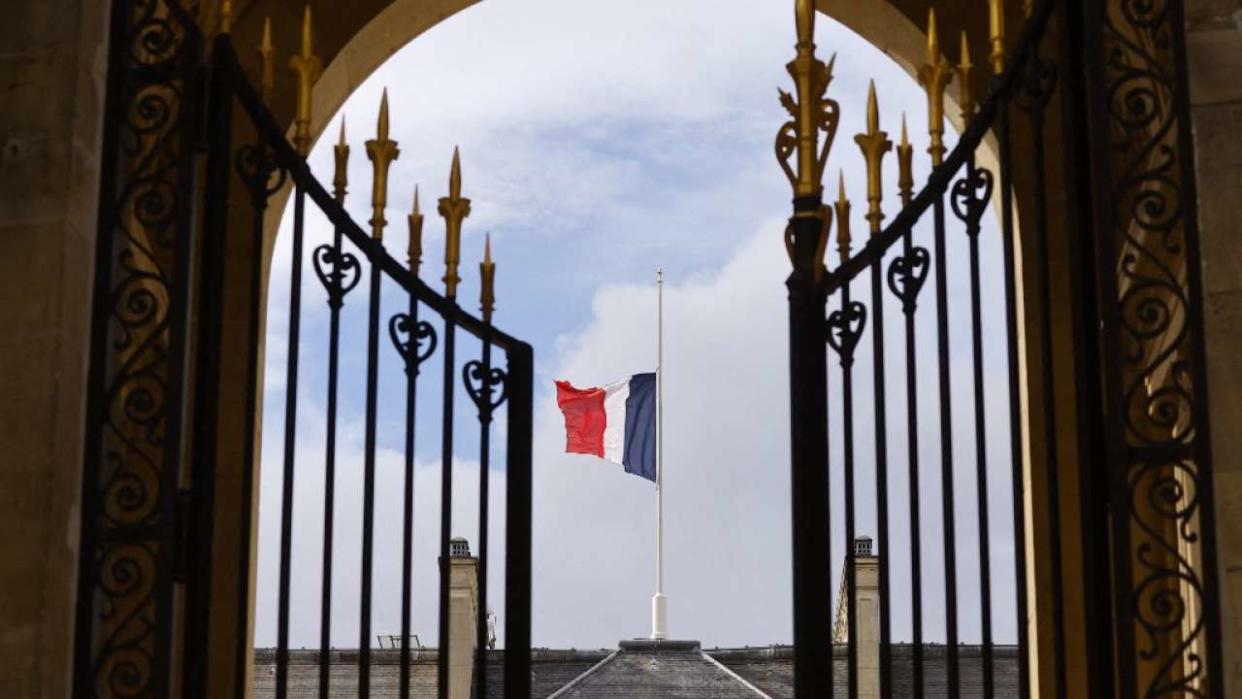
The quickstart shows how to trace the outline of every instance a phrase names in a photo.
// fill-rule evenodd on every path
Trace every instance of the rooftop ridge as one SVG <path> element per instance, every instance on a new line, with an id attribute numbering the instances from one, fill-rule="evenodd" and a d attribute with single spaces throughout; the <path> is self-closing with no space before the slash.
<path id="1" fill-rule="evenodd" d="M 627 651 L 672 652 L 701 651 L 701 645 L 699 641 L 689 640 L 647 639 L 632 639 L 619 641 L 619 649 Z"/>
<path id="2" fill-rule="evenodd" d="M 564 694 L 575 686 L 579 684 L 596 671 L 607 664 L 622 651 L 619 649 L 614 651 L 584 673 L 578 676 L 548 697 L 548 699 L 554 699 Z"/>

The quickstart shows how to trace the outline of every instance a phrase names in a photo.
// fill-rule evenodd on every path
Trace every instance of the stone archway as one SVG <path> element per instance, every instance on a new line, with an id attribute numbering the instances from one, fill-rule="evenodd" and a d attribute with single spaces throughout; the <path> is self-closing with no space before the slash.
<path id="1" fill-rule="evenodd" d="M 90 285 L 97 198 L 108 4 L 89 0 L 15 0 L 9 15 L 21 34 L 0 71 L 13 85 L 9 107 L 0 117 L 0 137 L 5 145 L 0 220 L 11 244 L 24 253 L 8 257 L 16 273 L 3 275 L 15 293 L 0 300 L 8 336 L 0 352 L 0 364 L 9 369 L 1 431 L 14 463 L 0 474 L 0 489 L 21 504 L 5 510 L 6 529 L 17 532 L 8 560 L 32 563 L 0 584 L 7 605 L 0 605 L 0 622 L 8 631 L 0 685 L 20 696 L 65 696 L 68 692 L 82 463 L 81 452 Z M 1238 0 L 1189 0 L 1185 1 L 1204 251 L 1207 354 L 1212 385 L 1211 409 L 1218 426 L 1214 436 L 1220 522 L 1236 520 L 1242 469 L 1241 431 L 1228 429 L 1239 422 L 1239 333 L 1238 310 L 1242 302 L 1234 260 L 1239 249 L 1231 224 L 1238 216 L 1236 173 L 1242 147 L 1234 136 L 1241 97 L 1232 67 L 1242 38 L 1235 15 L 1242 7 Z M 352 39 L 374 29 L 373 61 L 471 3 L 452 0 L 423 2 L 426 12 L 408 25 L 378 26 L 375 22 L 393 8 L 412 4 L 407 0 L 358 0 L 347 4 L 313 0 L 321 28 L 320 52 L 330 63 Z M 825 10 L 881 48 L 907 69 L 916 64 L 921 46 L 920 28 L 928 1 L 890 0 L 886 2 L 819 3 Z M 1236 660 L 1242 629 L 1237 601 L 1242 592 L 1242 539 L 1220 541 L 1222 608 L 1230 689 L 1242 681 L 1242 664 Z M 238 46 L 255 46 L 264 14 L 272 14 L 279 44 L 292 47 L 302 4 L 268 0 L 240 0 L 236 30 Z M 219 551 L 231 554 L 236 544 L 240 497 L 235 445 L 221 449 Z M 224 555 L 216 557 L 221 566 L 214 588 L 213 655 L 228 658 L 237 591 Z M 947 0 L 936 3 L 946 37 L 968 22 L 973 35 L 982 35 L 984 20 L 976 1 Z M 236 414 L 243 409 L 244 367 L 236 354 L 225 357 L 223 411 Z M 243 271 L 229 276 L 230 304 L 241 309 L 249 292 Z M 280 82 L 272 107 L 288 120 L 293 96 L 287 79 Z M 247 319 L 231 318 L 224 331 L 235 344 Z M 241 244 L 228 251 L 241 268 L 251 251 Z M 238 421 L 222 423 L 222 442 L 237 436 Z M 209 19 L 220 0 L 201 0 L 204 16 Z M 1069 402 L 1073 391 L 1058 384 L 1058 403 Z M 1053 300 L 1059 308 L 1070 301 L 1063 290 Z M 1039 445 L 1030 445 L 1037 462 Z"/>
<path id="2" fill-rule="evenodd" d="M 1056 403 L 1060 425 L 1057 443 L 1063 523 L 1062 550 L 1065 560 L 1065 617 L 1083 619 L 1082 576 L 1078 479 L 1079 475 L 1071 314 L 1055 314 L 1052 328 L 1056 382 L 1052 396 L 1025 382 L 1026 481 L 1030 604 L 1031 616 L 1028 620 L 1036 682 L 1043 687 L 1051 684 L 1049 605 L 1040 603 L 1052 588 L 1049 560 L 1051 546 L 1047 533 L 1032 525 L 1032 514 L 1048 510 L 1049 496 L 1043 465 L 1046 460 L 1041 407 L 1045 401 Z M 443 20 L 472 5 L 474 1 L 446 0 L 430 4 L 406 0 L 391 2 L 362 2 L 347 11 L 328 3 L 312 2 L 318 17 L 317 49 L 328 67 L 314 90 L 312 136 L 317 137 L 355 88 L 393 53 Z M 890 2 L 832 4 L 820 3 L 829 14 L 882 50 L 912 75 L 925 56 L 924 18 L 929 2 L 894 0 Z M 258 0 L 243 7 L 234 30 L 237 46 L 255 45 L 266 12 L 271 11 L 278 46 L 296 45 L 297 12 L 274 0 Z M 246 501 L 236 474 L 221 470 L 218 488 L 217 552 L 237 551 L 237 511 L 232 504 Z M 967 1 L 938 3 L 942 37 L 954 37 L 964 28 L 977 40 L 986 34 L 986 14 Z M 1023 376 L 1049 371 L 1037 350 L 1039 300 L 1022 292 Z M 1068 278 L 1069 251 L 1055 241 L 1051 254 L 1053 270 L 1053 308 L 1067 308 L 1074 303 Z M 238 611 L 222 603 L 213 628 L 214 653 L 226 664 L 227 648 L 238 631 L 231 628 Z M 255 253 L 269 261 L 281 208 L 279 204 L 268 209 L 268 234 L 261 251 L 247 250 L 247 243 L 236 243 L 230 253 L 240 270 Z M 1067 636 L 1066 658 L 1072 690 L 1082 689 L 1086 653 L 1081 633 Z M 279 80 L 270 104 L 278 117 L 290 122 L 293 97 L 291 80 Z M 233 353 L 234 361 L 224 368 L 235 405 L 242 406 L 240 353 Z M 236 577 L 220 573 L 214 581 L 218 600 L 237 600 Z M 1053 188 L 1049 203 L 1051 216 L 1067 216 L 1070 203 L 1066 192 Z M 245 313 L 231 314 L 225 343 L 242 340 L 245 325 Z M 228 285 L 233 302 L 241 309 L 250 293 L 240 275 Z M 1059 141 L 1047 144 L 1050 171 L 1058 169 L 1063 147 Z M 222 428 L 221 452 L 236 451 L 238 433 Z M 1014 185 L 1022 202 L 1031 184 L 1019 176 Z M 977 93 L 985 90 L 985 71 L 978 71 Z M 1020 280 L 1033 280 L 1034 271 L 1022 270 Z M 949 109 L 950 120 L 955 120 L 958 109 Z M 1019 229 L 1024 221 L 1023 211 L 1018 211 Z M 222 683 L 230 681 L 221 673 L 215 673 Z M 1010 26 L 1021 26 L 1016 15 Z"/>
<path id="3" fill-rule="evenodd" d="M 326 67 L 313 92 L 312 138 L 316 140 L 355 89 L 392 54 L 439 23 L 474 4 L 476 0 L 397 0 L 389 3 L 363 1 L 346 12 L 332 3 L 311 2 L 316 18 L 316 50 Z M 220 451 L 235 458 L 224 458 L 217 486 L 216 559 L 222 567 L 212 581 L 217 604 L 212 621 L 213 682 L 232 687 L 233 645 L 239 631 L 248 639 L 253 632 L 253 606 L 249 628 L 237 630 L 238 577 L 228 573 L 239 549 L 240 505 L 249 500 L 253 512 L 258 495 L 241 493 L 240 474 L 223 466 L 242 464 L 238 447 L 243 423 L 239 420 L 221 426 Z M 871 3 L 820 3 L 821 9 L 879 48 L 913 77 L 926 57 L 926 2 L 887 1 Z M 286 195 L 277 195 L 269 206 L 263 250 L 251 250 L 248 241 L 231 240 L 228 293 L 236 312 L 226 312 L 225 345 L 244 346 L 248 321 L 245 310 L 250 294 L 246 274 L 252 254 L 261 254 L 267 271 Z M 242 7 L 233 29 L 234 42 L 253 76 L 257 73 L 257 59 L 244 47 L 257 45 L 265 16 L 271 13 L 275 43 L 285 53 L 298 44 L 299 13 L 275 0 L 257 0 Z M 1038 403 L 1043 397 L 1027 390 L 1027 456 L 1028 492 L 1027 515 L 1046 507 L 1046 488 L 1039 469 L 1029 466 L 1043 461 L 1039 440 L 1029 438 L 1040 430 Z M 954 37 L 965 28 L 976 40 L 976 55 L 985 56 L 986 15 L 964 0 L 950 4 L 936 3 L 942 37 Z M 1051 586 L 1046 559 L 1050 545 L 1034 527 L 1028 525 L 1030 610 L 1049 609 L 1037 601 Z M 244 352 L 226 352 L 224 391 L 235 406 L 244 406 Z M 291 124 L 295 86 L 282 70 L 269 103 L 277 118 Z M 1038 668 L 1039 647 L 1051 644 L 1041 620 L 1034 616 L 1026 621 L 1030 632 L 1033 668 Z M 1028 339 L 1039 333 L 1034 295 L 1021 295 L 1024 300 L 1024 337 Z M 1063 503 L 1078 502 L 1071 458 L 1060 459 L 1067 474 L 1061 479 Z M 1054 344 L 1065 349 L 1058 361 L 1071 359 L 1069 316 L 1064 314 L 1055 333 L 1065 340 Z M 1059 368 L 1059 396 L 1073 396 L 1072 370 Z M 1041 363 L 1031 342 L 1026 342 L 1021 372 Z M 1073 430 L 1061 430 L 1063 457 L 1071 457 L 1075 448 Z M 1067 535 L 1062 545 L 1068 557 L 1077 556 L 1077 536 Z M 238 230 L 246 230 L 245 207 L 238 204 L 233 211 Z M 960 129 L 962 125 L 950 91 L 948 117 Z M 1065 274 L 1067 251 L 1053 252 L 1061 274 Z M 981 95 L 986 87 L 986 71 L 978 70 L 976 92 Z M 1066 610 L 1072 615 L 1081 593 L 1070 592 Z M 1075 513 L 1067 513 L 1067 532 L 1077 532 Z M 1071 647 L 1068 657 L 1081 659 L 1085 654 Z M 250 565 L 251 579 L 245 583 L 253 590 L 255 565 Z M 1019 190 L 1030 185 L 1019 177 L 1014 184 Z M 1054 304 L 1069 304 L 1069 297 L 1056 297 Z M 1067 295 L 1068 282 L 1056 286 Z M 253 557 L 256 546 L 253 538 L 248 547 Z M 773 66 L 773 75 L 779 78 L 781 66 Z M 1058 405 L 1073 403 L 1058 397 Z M 1020 26 L 1020 18 L 1013 17 L 1013 26 Z"/>

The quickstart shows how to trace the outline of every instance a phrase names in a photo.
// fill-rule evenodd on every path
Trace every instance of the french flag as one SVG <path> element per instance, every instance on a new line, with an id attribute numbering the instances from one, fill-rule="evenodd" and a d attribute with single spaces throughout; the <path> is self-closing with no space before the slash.
<path id="1" fill-rule="evenodd" d="M 655 482 L 657 478 L 656 451 L 657 416 L 656 395 L 657 378 L 655 373 L 639 373 L 627 379 L 600 387 L 576 388 L 566 381 L 556 381 L 558 404 L 564 416 L 567 440 L 565 452 L 593 455 L 624 466 L 625 471 Z"/>

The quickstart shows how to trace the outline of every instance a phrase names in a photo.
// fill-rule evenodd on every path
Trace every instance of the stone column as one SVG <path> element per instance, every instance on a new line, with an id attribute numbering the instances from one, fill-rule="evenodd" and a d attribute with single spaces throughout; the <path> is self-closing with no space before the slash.
<path id="1" fill-rule="evenodd" d="M 1242 220 L 1242 147 L 1237 134 L 1242 133 L 1242 6 L 1242 0 L 1186 0 L 1186 22 L 1192 120 L 1194 135 L 1203 274 L 1204 334 L 1207 365 L 1217 532 L 1217 553 L 1225 684 L 1223 696 L 1242 696 L 1242 539 L 1232 532 L 1242 518 L 1242 432 L 1236 427 L 1242 423 L 1242 296 L 1242 245 L 1238 222 Z"/>
<path id="2" fill-rule="evenodd" d="M 4 92 L 4 109 L 0 111 L 0 304 L 0 439 L 5 451 L 0 482 L 0 604 L 0 696 L 17 698 L 68 697 L 70 688 L 85 396 L 85 381 L 99 181 L 99 161 L 110 5 L 107 0 L 6 0 L 0 34 L 0 79 Z"/>

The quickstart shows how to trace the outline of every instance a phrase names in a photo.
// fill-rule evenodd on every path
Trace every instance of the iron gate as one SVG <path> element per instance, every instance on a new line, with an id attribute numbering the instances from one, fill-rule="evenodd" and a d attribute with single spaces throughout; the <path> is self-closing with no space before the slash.
<path id="1" fill-rule="evenodd" d="M 813 2 L 797 1 L 797 57 L 787 66 L 797 91 L 780 97 L 790 116 L 777 135 L 776 154 L 795 192 L 785 241 L 793 268 L 789 288 L 796 697 L 860 696 L 859 649 L 853 595 L 841 595 L 847 633 L 836 664 L 831 635 L 833 551 L 843 557 L 842 590 L 856 590 L 855 540 L 861 480 L 874 484 L 880 593 L 879 696 L 1028 696 L 1032 685 L 1028 543 L 1038 532 L 1049 544 L 1046 560 L 1049 656 L 1040 654 L 1040 666 L 1052 669 L 1043 693 L 1069 696 L 1067 633 L 1082 643 L 1088 696 L 1222 696 L 1199 285 L 1180 2 L 1026 3 L 1023 28 L 1011 45 L 1003 30 L 1018 9 L 990 1 L 987 93 L 976 103 L 966 35 L 956 65 L 943 56 L 932 11 L 928 24 L 928 55 L 917 75 L 928 96 L 930 173 L 917 195 L 905 123 L 896 152 L 901 210 L 884 226 L 882 158 L 895 149 L 881 122 L 873 85 L 865 132 L 854 137 L 867 171 L 867 242 L 853 250 L 845 186 L 833 207 L 823 205 L 823 176 L 838 128 L 841 107 L 826 95 L 834 66 L 815 57 Z M 1074 473 L 1079 498 L 1082 580 L 1067 584 L 1063 568 L 1064 473 Z M 996 610 L 1016 620 L 1017 689 L 996 685 Z M 1053 283 L 1068 283 L 1072 352 L 1057 352 Z M 984 257 L 990 206 L 998 220 L 1000 283 L 988 284 Z M 945 93 L 953 82 L 964 128 L 951 151 L 944 141 Z M 962 620 L 977 616 L 981 660 L 967 672 L 961 656 Z M 908 656 L 895 657 L 893 600 L 910 600 Z M 1013 566 L 997 570 L 996 512 L 1012 521 Z M 1064 411 L 1053 386 L 1060 371 L 1072 373 L 1077 410 Z M 919 354 L 917 325 L 934 307 L 934 356 Z M 871 430 L 857 430 L 859 387 L 870 390 Z M 1082 589 L 1084 618 L 1066 617 L 1066 585 Z M 943 579 L 928 580 L 927 539 L 942 552 Z M 1058 277 L 1049 271 L 1052 246 L 1064 249 L 1070 273 Z M 1021 346 L 1019 313 L 1037 308 L 1025 329 L 1039 339 L 1029 349 Z M 1039 396 L 1040 414 L 1029 421 L 1023 414 L 1024 389 Z M 928 666 L 926 643 L 943 643 L 943 666 Z M 992 585 L 1002 577 L 1013 581 L 1013 597 L 996 600 Z M 1009 498 L 988 498 L 989 483 L 1008 479 Z M 904 690 L 894 687 L 898 662 L 912 675 Z M 886 342 L 885 310 L 902 316 Z M 895 532 L 890 521 L 895 511 L 906 517 L 909 531 Z M 1001 459 L 987 444 L 996 433 L 1006 437 Z M 908 581 L 890 575 L 898 559 L 912 571 Z M 1034 363 L 1024 387 L 1019 367 L 1024 353 Z M 1002 295 L 1002 317 L 988 317 L 986 306 Z M 943 636 L 924 635 L 929 619 L 943 625 Z M 995 393 L 1003 394 L 1006 411 L 988 410 Z M 1067 464 L 1064 432 L 1078 435 Z M 934 391 L 918 382 L 925 370 L 935 374 Z M 977 599 L 959 595 L 964 582 L 978 587 Z M 934 406 L 932 424 L 919 408 L 921 398 Z M 1004 348 L 999 360 L 987 358 L 990 342 Z M 987 381 L 988 368 L 1002 370 L 1004 380 Z M 978 532 L 973 541 L 956 532 L 960 525 Z M 896 474 L 906 477 L 905 491 L 891 485 Z M 963 566 L 962 553 L 978 558 L 978 566 Z M 886 351 L 905 359 L 886 366 Z M 1032 481 L 1047 492 L 1023 492 Z"/>
<path id="2" fill-rule="evenodd" d="M 949 152 L 943 141 L 943 110 L 928 123 L 934 166 L 916 195 L 910 145 L 897 146 L 902 208 L 883 226 L 881 159 L 893 146 L 876 119 L 856 140 L 868 166 L 868 242 L 855 253 L 848 238 L 849 203 L 823 206 L 822 176 L 838 123 L 838 105 L 825 97 L 832 69 L 815 58 L 810 0 L 798 0 L 798 57 L 789 65 L 798 93 L 783 98 L 792 115 L 776 146 L 796 191 L 787 241 L 794 272 L 790 276 L 796 695 L 829 697 L 841 679 L 845 693 L 858 694 L 857 648 L 851 603 L 844 677 L 835 677 L 831 634 L 831 487 L 854 495 L 861 476 L 871 476 L 881 554 L 881 695 L 893 696 L 892 611 L 894 591 L 908 593 L 912 614 L 912 672 L 923 670 L 920 625 L 932 612 L 920 572 L 905 589 L 894 586 L 887 563 L 904 553 L 921 572 L 918 487 L 897 502 L 889 477 L 940 483 L 947 663 L 943 683 L 952 696 L 961 686 L 957 592 L 962 575 L 978 579 L 984 695 L 997 694 L 989 654 L 993 651 L 989 511 L 1007 508 L 1013 520 L 1014 615 L 1028 617 L 1024 460 L 1042 471 L 1047 507 L 1029 511 L 1029 523 L 1048 531 L 1054 580 L 1062 581 L 1059 429 L 1070 425 L 1055 403 L 1044 399 L 1040 432 L 1025 435 L 1045 447 L 1043 462 L 1025 456 L 1016 264 L 1021 239 L 1034 269 L 1022 276 L 1039 316 L 1027 322 L 1040 339 L 1026 355 L 1043 359 L 1026 388 L 1046 395 L 1067 369 L 1075 387 L 1083 582 L 1089 617 L 1066 619 L 1059 584 L 1046 601 L 1051 605 L 1053 695 L 1066 695 L 1066 634 L 1085 638 L 1090 696 L 1222 695 L 1201 291 L 1180 1 L 1078 3 L 1045 0 L 1009 48 L 1002 27 L 1013 14 L 994 1 L 989 60 L 996 75 Z M 373 293 L 368 307 L 368 500 L 373 499 L 376 357 L 394 351 L 407 368 L 407 409 L 416 406 L 417 366 L 439 350 L 446 369 L 440 399 L 455 401 L 458 331 L 480 339 L 479 358 L 463 365 L 467 394 L 478 404 L 481 455 L 499 402 L 508 398 L 505 697 L 529 695 L 531 349 L 432 290 L 345 213 L 312 175 L 240 68 L 226 34 L 206 62 L 195 2 L 113 0 L 87 412 L 74 694 L 79 696 L 201 696 L 205 692 L 227 240 L 262 239 L 263 209 L 282 182 L 294 187 L 295 248 L 309 201 L 334 226 L 332 245 L 297 256 L 295 289 L 309 263 L 328 297 L 334 319 L 365 270 Z M 999 204 L 1006 412 L 987 412 L 986 340 L 979 248 L 990 202 Z M 1072 367 L 1053 361 L 1050 243 L 1067 248 L 1074 303 Z M 930 427 L 910 405 L 927 392 L 918 385 L 917 310 L 934 306 L 935 418 Z M 253 255 L 247 416 L 254 441 L 257 391 L 261 256 Z M 960 376 L 970 385 L 971 462 L 955 459 L 952 387 Z M 894 343 L 906 394 L 904 411 L 889 411 L 885 304 L 901 320 Z M 959 515 L 954 479 L 969 478 L 977 495 L 977 544 L 953 534 Z M 952 74 L 971 67 L 948 65 L 936 46 L 921 74 L 936 116 Z M 949 294 L 952 236 L 965 239 L 969 302 L 960 308 Z M 875 428 L 866 444 L 854 432 L 856 387 L 872 385 Z M 387 321 L 373 291 L 385 283 L 404 289 L 408 303 Z M 236 172 L 247 187 L 250 230 L 229 222 Z M 1007 460 L 986 459 L 988 432 L 977 425 L 1007 424 Z M 889 519 L 896 507 L 910 516 L 907 551 L 893 551 Z M 280 628 L 290 613 L 287 544 L 281 556 Z M 1020 688 L 1028 688 L 1026 623 L 1017 623 Z M 451 488 L 451 408 L 442 433 L 445 493 Z M 986 500 L 987 481 L 1012 480 L 1011 500 Z M 929 477 L 915 439 L 930 434 L 937 447 Z M 845 538 L 857 535 L 855 497 L 843 498 Z M 464 198 L 450 196 L 442 208 L 451 223 L 464 217 Z M 963 571 L 958 546 L 975 545 L 979 570 Z M 840 264 L 824 264 L 835 216 Z M 290 358 L 296 355 L 300 310 L 292 301 Z M 1050 172 L 1047 143 L 1062 143 L 1061 169 Z M 373 139 L 376 162 L 394 157 L 386 138 Z M 290 448 L 281 466 L 286 483 L 299 471 Z M 364 613 L 359 663 L 365 670 L 370 646 Z M 862 475 L 857 450 L 870 447 L 874 468 Z M 838 466 L 830 467 L 829 437 L 841 436 Z M 843 546 L 846 579 L 854 577 L 853 546 Z M 239 633 L 235 662 L 244 667 L 248 638 Z M 890 448 L 898 424 L 908 437 L 904 450 Z M 487 523 L 486 479 L 481 479 L 481 521 Z M 952 362 L 951 347 L 967 347 L 961 367 Z M 296 439 L 296 417 L 288 417 L 287 446 Z M 505 352 L 508 366 L 494 366 L 492 348 Z M 954 312 L 970 319 L 956 334 Z"/>
<path id="3" fill-rule="evenodd" d="M 256 468 L 265 214 L 273 194 L 292 188 L 293 225 L 282 489 L 275 694 L 287 695 L 294 479 L 309 468 L 324 473 L 319 696 L 328 696 L 333 559 L 333 524 L 338 384 L 350 376 L 339 367 L 340 311 L 364 274 L 368 277 L 365 395 L 358 673 L 358 696 L 369 696 L 372 630 L 379 363 L 386 352 L 405 368 L 403 526 L 400 696 L 410 693 L 414 465 L 419 367 L 438 352 L 443 365 L 440 405 L 439 655 L 436 687 L 441 698 L 448 695 L 448 594 L 456 402 L 462 393 L 474 403 L 479 425 L 479 608 L 488 609 L 489 480 L 493 418 L 505 418 L 504 697 L 529 697 L 531 496 L 532 349 L 492 324 L 494 265 L 488 255 L 481 266 L 481 317 L 463 310 L 456 299 L 462 222 L 469 212 L 455 158 L 450 194 L 438 202 L 449 232 L 443 295 L 419 279 L 422 216 L 410 215 L 410 260 L 403 266 L 382 247 L 388 167 L 399 151 L 387 137 L 386 104 L 377 136 L 366 144 L 374 170 L 370 232 L 357 225 L 344 209 L 346 147 L 339 147 L 334 194 L 329 194 L 308 168 L 310 90 L 320 66 L 311 49 L 308 9 L 302 51 L 291 60 L 300 82 L 295 147 L 263 102 L 274 74 L 274 52 L 265 44 L 259 89 L 253 86 L 240 66 L 225 23 L 206 60 L 195 2 L 116 0 L 114 4 L 92 347 L 75 682 L 75 696 L 207 696 L 211 622 L 212 595 L 214 518 L 222 352 L 229 240 L 250 239 L 245 435 L 241 513 L 252 512 Z M 325 464 L 310 464 L 296 458 L 300 322 L 303 309 L 302 281 L 310 270 L 321 283 L 330 313 Z M 250 587 L 242 581 L 236 603 L 235 696 L 248 692 Z M 476 628 L 475 697 L 488 695 L 486 614 L 480 614 Z M 333 240 L 305 254 L 303 239 L 309 205 L 331 223 Z M 237 561 L 238 579 L 250 579 L 252 521 L 244 514 Z M 479 355 L 463 362 L 456 347 L 462 335 L 478 339 Z M 381 287 L 394 286 L 405 294 L 397 309 L 381 307 Z M 248 215 L 229 216 L 238 199 L 247 203 Z"/>

